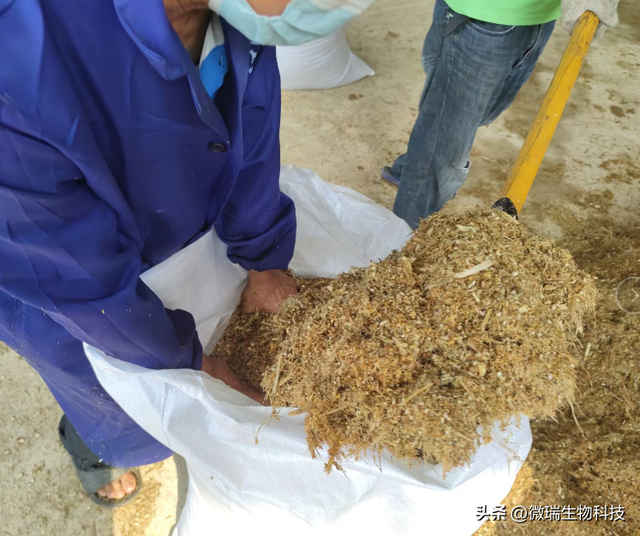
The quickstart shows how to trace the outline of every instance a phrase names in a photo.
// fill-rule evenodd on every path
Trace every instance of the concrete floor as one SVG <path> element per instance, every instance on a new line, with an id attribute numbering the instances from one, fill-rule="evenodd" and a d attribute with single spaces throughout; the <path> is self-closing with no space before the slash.
<path id="1" fill-rule="evenodd" d="M 285 93 L 283 100 L 282 139 L 283 162 L 313 169 L 325 180 L 349 186 L 390 208 L 396 190 L 379 179 L 379 168 L 392 162 L 406 147 L 424 77 L 420 64 L 422 42 L 430 23 L 433 0 L 380 0 L 349 27 L 352 49 L 379 73 L 354 85 L 329 91 Z M 564 232 L 558 214 L 566 210 L 588 224 L 590 217 L 605 214 L 612 224 L 640 222 L 640 164 L 638 160 L 640 139 L 640 16 L 629 0 L 620 0 L 621 25 L 590 50 L 581 75 L 523 213 L 523 220 L 539 233 L 560 239 Z M 141 498 L 126 508 L 112 512 L 100 509 L 83 497 L 70 464 L 57 439 L 56 426 L 62 413 L 41 380 L 17 355 L 0 348 L 3 365 L 0 375 L 0 420 L 6 424 L 0 434 L 0 470 L 3 485 L 0 494 L 0 535 L 97 536 L 166 536 L 175 522 L 180 493 L 175 461 L 171 460 L 144 470 L 145 490 Z M 527 132 L 568 39 L 560 28 L 554 35 L 533 76 L 508 112 L 479 133 L 472 154 L 472 168 L 467 183 L 448 209 L 457 211 L 476 206 L 488 206 L 495 200 Z"/>

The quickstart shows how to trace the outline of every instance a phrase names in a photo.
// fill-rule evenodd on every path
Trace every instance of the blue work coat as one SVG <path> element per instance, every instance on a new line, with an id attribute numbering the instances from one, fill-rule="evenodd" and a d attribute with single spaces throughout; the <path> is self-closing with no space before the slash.
<path id="1" fill-rule="evenodd" d="M 280 86 L 274 48 L 253 45 L 242 34 L 223 22 L 229 71 L 214 100 L 208 96 L 195 67 L 168 20 L 161 0 L 0 0 L 0 337 L 36 368 L 87 445 L 110 465 L 129 466 L 155 462 L 170 453 L 138 427 L 101 388 L 81 348 L 82 340 L 117 358 L 149 368 L 201 368 L 201 351 L 192 316 L 186 311 L 168 310 L 138 277 L 145 270 L 169 257 L 214 227 L 228 247 L 230 259 L 247 269 L 286 269 L 292 256 L 295 238 L 295 214 L 292 202 L 279 191 Z"/>

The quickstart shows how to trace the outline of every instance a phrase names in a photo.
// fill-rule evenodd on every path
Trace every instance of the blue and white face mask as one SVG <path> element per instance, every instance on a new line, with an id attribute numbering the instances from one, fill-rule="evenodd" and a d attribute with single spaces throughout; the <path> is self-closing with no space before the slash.
<path id="1" fill-rule="evenodd" d="M 209 8 L 217 13 L 254 43 L 265 45 L 298 45 L 328 35 L 361 13 L 376 0 L 292 0 L 281 15 L 272 17 L 257 14 L 245 0 L 209 0 Z"/>

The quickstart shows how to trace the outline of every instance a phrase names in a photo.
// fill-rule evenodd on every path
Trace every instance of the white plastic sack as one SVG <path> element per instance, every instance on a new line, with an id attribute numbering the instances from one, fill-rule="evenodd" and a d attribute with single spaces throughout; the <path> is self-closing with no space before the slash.
<path id="1" fill-rule="evenodd" d="M 456 468 L 443 478 L 441 466 L 419 463 L 411 466 L 383 455 L 381 469 L 372 458 L 343 464 L 347 475 L 335 470 L 328 476 L 323 470 L 326 459 L 312 460 L 307 447 L 302 416 L 288 416 L 286 409 L 279 421 L 270 421 L 258 432 L 272 412 L 205 374 L 190 370 L 149 370 L 108 357 L 89 346 L 84 347 L 103 386 L 144 429 L 187 460 L 190 478 L 187 501 L 174 536 L 209 536 L 213 534 L 259 534 L 276 529 L 282 535 L 332 534 L 392 534 L 469 536 L 479 527 L 476 515 L 478 505 L 498 505 L 507 494 L 529 450 L 532 441 L 528 421 L 523 417 L 518 428 L 514 422 L 504 431 L 494 430 L 494 441 L 480 448 L 468 466 Z M 281 187 L 295 202 L 298 221 L 297 243 L 292 268 L 299 275 L 332 276 L 353 266 L 364 266 L 403 246 L 410 233 L 408 226 L 391 212 L 347 188 L 326 184 L 310 171 L 289 167 L 282 169 Z M 179 308 L 193 312 L 203 346 L 211 349 L 224 329 L 225 324 L 239 301 L 246 273 L 226 259 L 226 247 L 211 233 L 148 272 L 142 277 L 169 308 Z"/>
<path id="2" fill-rule="evenodd" d="M 349 84 L 368 76 L 372 76 L 376 73 L 351 51 L 347 41 L 345 27 L 341 28 L 329 35 L 299 46 L 277 46 L 277 57 L 281 78 L 282 90 L 328 89 Z"/>

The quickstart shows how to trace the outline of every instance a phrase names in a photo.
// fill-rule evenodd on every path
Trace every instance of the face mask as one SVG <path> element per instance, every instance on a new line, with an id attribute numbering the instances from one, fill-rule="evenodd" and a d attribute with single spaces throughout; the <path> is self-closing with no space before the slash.
<path id="1" fill-rule="evenodd" d="M 257 14 L 245 0 L 209 0 L 209 7 L 254 43 L 264 45 L 298 45 L 330 34 L 369 7 L 375 0 L 292 0 L 281 15 L 272 17 Z"/>

